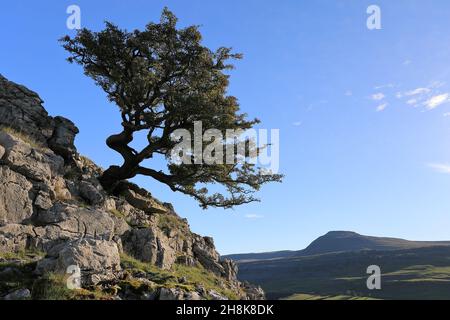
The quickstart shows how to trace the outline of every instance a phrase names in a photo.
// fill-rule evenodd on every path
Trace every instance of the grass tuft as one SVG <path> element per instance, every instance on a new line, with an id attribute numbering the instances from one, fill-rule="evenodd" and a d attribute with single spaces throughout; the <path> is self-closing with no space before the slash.
<path id="1" fill-rule="evenodd" d="M 32 147 L 36 149 L 41 150 L 46 148 L 46 146 L 39 142 L 38 142 L 34 139 L 25 133 L 24 133 L 13 128 L 12 127 L 2 126 L 1 128 L 0 126 L 0 131 L 7 133 L 19 139 L 28 144 Z"/>
<path id="2" fill-rule="evenodd" d="M 239 298 L 234 292 L 223 287 L 223 283 L 227 280 L 218 277 L 211 272 L 205 269 L 201 266 L 197 266 L 193 267 L 176 264 L 174 264 L 171 270 L 163 270 L 151 264 L 140 261 L 126 254 L 121 254 L 121 264 L 124 269 L 139 271 L 150 274 L 149 280 L 156 283 L 161 287 L 178 288 L 188 291 L 194 291 L 197 285 L 203 286 L 207 291 L 214 290 L 230 299 L 235 300 Z M 182 283 L 179 283 L 178 279 L 182 277 L 186 278 L 186 282 Z"/>

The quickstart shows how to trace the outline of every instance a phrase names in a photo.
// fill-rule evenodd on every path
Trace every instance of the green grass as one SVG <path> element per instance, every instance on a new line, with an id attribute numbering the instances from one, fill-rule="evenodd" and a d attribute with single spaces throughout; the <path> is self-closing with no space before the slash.
<path id="1" fill-rule="evenodd" d="M 183 238 L 186 234 L 190 232 L 188 227 L 185 222 L 184 222 L 178 217 L 174 215 L 168 214 L 158 214 L 157 217 L 157 222 L 158 226 L 162 231 L 168 235 L 173 230 L 179 230 L 179 235 Z"/>
<path id="2" fill-rule="evenodd" d="M 197 285 L 201 285 L 207 290 L 214 290 L 230 299 L 238 299 L 238 296 L 232 291 L 219 285 L 226 281 L 218 277 L 201 266 L 192 267 L 176 264 L 172 268 L 171 270 L 164 270 L 150 264 L 138 260 L 126 254 L 121 254 L 121 264 L 123 268 L 131 271 L 142 271 L 151 275 L 149 279 L 160 287 L 179 288 L 188 291 L 194 291 L 196 286 Z M 127 285 L 134 287 L 137 291 L 141 290 L 139 283 L 124 283 Z M 182 277 L 186 278 L 186 282 L 182 283 L 179 283 L 178 279 Z"/>
<path id="3" fill-rule="evenodd" d="M 450 266 L 440 267 L 435 266 L 431 265 L 414 265 L 401 269 L 397 271 L 391 272 L 384 274 L 386 276 L 411 276 L 421 278 L 429 278 L 438 280 L 439 279 L 450 280 Z"/>
<path id="4" fill-rule="evenodd" d="M 116 209 L 113 209 L 108 212 L 117 218 L 123 220 L 130 226 L 132 226 L 128 217 L 122 212 Z"/>
<path id="5" fill-rule="evenodd" d="M 9 260 L 20 260 L 25 262 L 29 262 L 34 261 L 39 258 L 45 257 L 45 253 L 41 252 L 37 250 L 21 250 L 17 252 L 0 252 L 0 265 L 3 263 L 8 263 Z"/>
<path id="6" fill-rule="evenodd" d="M 112 296 L 109 294 L 98 289 L 91 290 L 79 289 L 72 290 L 67 287 L 67 283 L 68 275 L 48 273 L 34 282 L 32 289 L 32 299 L 37 300 L 111 300 Z"/>
<path id="7" fill-rule="evenodd" d="M 367 297 L 379 299 L 424 299 L 429 300 L 450 299 L 450 247 L 431 247 L 426 248 L 390 251 L 370 251 L 338 253 L 254 262 L 243 263 L 239 265 L 239 278 L 260 285 L 266 292 L 268 298 L 277 299 L 291 296 L 298 293 L 330 297 L 337 296 Z M 365 272 L 370 265 L 377 265 L 381 267 L 382 277 L 382 290 L 369 290 L 365 284 L 369 275 Z"/>
<path id="8" fill-rule="evenodd" d="M 10 252 L 0 253 L 0 272 L 9 269 L 9 273 L 0 274 L 0 294 L 5 294 L 12 291 L 23 288 L 31 289 L 32 286 L 35 279 L 33 272 L 37 264 L 37 260 L 41 259 L 45 255 L 41 252 L 35 251 L 21 251 L 16 253 Z"/>
<path id="9" fill-rule="evenodd" d="M 94 288 L 74 290 L 68 289 L 66 283 L 68 275 L 49 273 L 37 279 L 33 272 L 38 261 L 45 255 L 40 252 L 23 251 L 16 253 L 0 253 L 0 271 L 10 267 L 16 271 L 12 274 L 0 275 L 0 295 L 22 288 L 31 289 L 32 299 L 41 300 L 108 300 L 118 292 L 107 292 Z M 213 290 L 231 299 L 239 299 L 238 295 L 223 285 L 227 281 L 202 268 L 201 266 L 191 267 L 175 264 L 171 270 L 163 270 L 151 264 L 140 261 L 125 254 L 121 254 L 121 264 L 123 268 L 131 273 L 138 271 L 145 272 L 154 284 L 149 284 L 130 277 L 118 283 L 118 290 L 129 290 L 137 294 L 154 291 L 161 287 L 178 288 L 187 291 L 195 291 L 197 285 L 204 287 L 207 291 Z M 187 280 L 180 284 L 179 279 L 183 277 Z"/>
<path id="10" fill-rule="evenodd" d="M 118 218 L 126 220 L 127 217 L 126 217 L 124 213 L 116 209 L 113 209 L 109 211 L 111 214 Z"/>
<path id="11" fill-rule="evenodd" d="M 43 300 L 98 300 L 111 299 L 110 295 L 99 290 L 87 290 L 83 289 L 77 290 L 71 290 L 67 288 L 66 282 L 68 275 L 49 273 L 39 278 L 33 273 L 36 267 L 37 261 L 43 258 L 45 254 L 41 252 L 32 250 L 25 251 L 0 253 L 0 272 L 6 269 L 13 270 L 7 273 L 0 274 L 0 295 L 5 294 L 23 288 L 27 288 L 31 291 L 32 299 Z"/>

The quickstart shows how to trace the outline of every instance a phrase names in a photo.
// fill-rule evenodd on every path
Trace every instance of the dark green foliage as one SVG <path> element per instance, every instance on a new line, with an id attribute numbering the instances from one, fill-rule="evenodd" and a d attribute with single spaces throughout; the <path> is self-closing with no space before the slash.
<path id="1" fill-rule="evenodd" d="M 83 28 L 73 39 L 68 36 L 61 39 L 63 46 L 70 54 L 68 61 L 77 63 L 83 66 L 85 74 L 93 79 L 107 94 L 108 98 L 118 106 L 121 115 L 123 131 L 108 138 L 107 145 L 123 156 L 124 162 L 121 166 L 111 166 L 100 179 L 106 190 L 114 191 L 120 181 L 140 174 L 149 176 L 167 185 L 172 189 L 194 197 L 204 209 L 209 206 L 226 208 L 258 200 L 252 196 L 262 184 L 272 181 L 281 181 L 281 176 L 276 174 L 265 174 L 253 164 L 175 164 L 169 161 L 166 173 L 142 166 L 143 161 L 160 154 L 169 160 L 170 153 L 177 141 L 172 141 L 170 137 L 177 129 L 194 130 L 194 122 L 201 120 L 204 132 L 211 127 L 225 133 L 226 129 L 245 130 L 252 128 L 259 120 L 246 120 L 246 114 L 239 114 L 239 105 L 236 98 L 227 94 L 229 77 L 225 72 L 233 67 L 227 60 L 241 58 L 240 54 L 232 53 L 231 49 L 223 47 L 213 52 L 201 44 L 201 35 L 196 25 L 181 29 L 176 28 L 177 18 L 166 8 L 162 14 L 160 23 L 149 23 L 143 31 L 127 32 L 108 22 L 105 29 L 97 33 Z M 139 151 L 129 147 L 136 133 L 144 130 L 149 144 Z M 203 185 L 209 183 L 223 185 L 228 197 L 219 192 L 211 194 Z M 220 143 L 224 146 L 228 143 L 224 138 Z M 251 146 L 248 142 L 246 148 L 250 151 Z"/>

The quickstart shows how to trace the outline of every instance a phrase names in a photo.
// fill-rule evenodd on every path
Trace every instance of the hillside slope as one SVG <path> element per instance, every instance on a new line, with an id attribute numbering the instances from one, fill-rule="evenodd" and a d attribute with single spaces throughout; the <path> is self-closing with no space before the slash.
<path id="1" fill-rule="evenodd" d="M 260 285 L 266 292 L 268 298 L 313 299 L 366 299 L 370 298 L 385 299 L 450 299 L 450 242 L 446 241 L 438 242 L 421 242 L 392 238 L 384 238 L 363 236 L 353 232 L 339 231 L 330 232 L 314 241 L 305 250 L 282 252 L 272 256 L 271 253 L 244 255 L 232 255 L 238 261 L 239 267 L 238 278 Z M 366 284 L 367 277 L 366 268 L 371 265 L 379 265 L 382 272 L 382 290 L 368 290 Z"/>
<path id="2" fill-rule="evenodd" d="M 101 168 L 85 157 L 78 154 L 74 142 L 78 129 L 70 120 L 60 117 L 50 117 L 42 106 L 43 102 L 37 94 L 22 86 L 9 81 L 0 75 L 0 299 L 173 299 L 261 299 L 265 297 L 261 289 L 238 281 L 236 277 L 237 267 L 233 261 L 220 259 L 212 238 L 198 235 L 190 231 L 187 221 L 178 216 L 171 204 L 159 202 L 147 191 L 130 182 L 122 182 L 120 195 L 112 196 L 104 191 L 97 179 L 102 172 Z M 68 278 L 78 267 L 81 274 Z M 67 285 L 67 281 L 76 289 L 71 291 Z"/>
<path id="3" fill-rule="evenodd" d="M 241 262 L 272 259 L 287 258 L 295 256 L 304 256 L 313 255 L 336 252 L 342 252 L 366 250 L 383 250 L 381 251 L 408 249 L 421 248 L 439 246 L 450 246 L 450 241 L 413 241 L 396 238 L 378 237 L 361 235 L 355 232 L 347 231 L 331 231 L 313 241 L 309 246 L 302 250 L 294 251 L 284 251 L 257 253 L 239 254 L 234 254 L 223 256 L 226 258 Z"/>

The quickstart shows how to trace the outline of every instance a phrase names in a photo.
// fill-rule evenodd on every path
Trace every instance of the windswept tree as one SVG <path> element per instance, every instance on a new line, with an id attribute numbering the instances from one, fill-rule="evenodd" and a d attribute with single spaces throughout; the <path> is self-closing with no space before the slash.
<path id="1" fill-rule="evenodd" d="M 204 164 L 200 163 L 176 163 L 170 161 L 171 151 L 180 141 L 172 138 L 175 131 L 183 129 L 193 132 L 195 122 L 201 122 L 203 132 L 209 128 L 215 128 L 224 133 L 228 130 L 247 130 L 258 124 L 258 120 L 246 120 L 246 115 L 239 113 L 238 99 L 227 94 L 229 78 L 225 71 L 234 67 L 227 61 L 241 58 L 240 54 L 232 53 L 231 49 L 223 47 L 213 52 L 201 44 L 201 35 L 197 26 L 177 29 L 177 18 L 168 9 L 164 9 L 159 23 L 149 23 L 143 31 L 126 32 L 108 21 L 104 30 L 96 33 L 82 28 L 74 38 L 66 36 L 60 40 L 70 55 L 67 61 L 80 64 L 84 69 L 84 73 L 106 92 L 108 98 L 118 106 L 121 116 L 122 132 L 110 136 L 106 141 L 107 145 L 123 157 L 123 164 L 110 166 L 99 179 L 105 189 L 113 193 L 121 181 L 140 175 L 149 176 L 169 186 L 172 190 L 181 192 L 197 199 L 204 209 L 210 206 L 227 208 L 259 200 L 253 196 L 262 184 L 273 181 L 281 181 L 281 174 L 268 174 L 255 164 L 244 162 Z M 162 154 L 167 160 L 167 170 L 157 170 L 144 166 L 142 162 Z M 141 150 L 135 150 L 130 145 L 138 132 L 145 132 L 148 145 Z M 210 184 L 218 184 L 224 187 L 224 191 L 212 193 L 205 187 Z M 215 142 L 225 146 L 230 143 L 225 138 Z M 262 150 L 257 146 L 257 153 Z M 251 144 L 247 143 L 248 150 Z"/>

